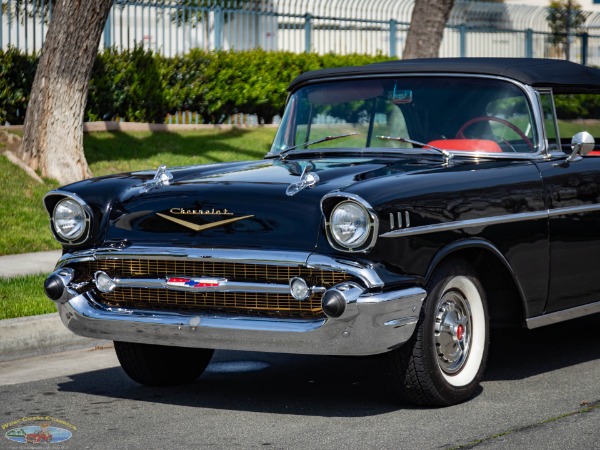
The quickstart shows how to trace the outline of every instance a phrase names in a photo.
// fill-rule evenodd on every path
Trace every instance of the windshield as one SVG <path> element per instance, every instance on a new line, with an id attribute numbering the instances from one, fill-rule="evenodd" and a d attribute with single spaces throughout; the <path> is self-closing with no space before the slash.
<path id="1" fill-rule="evenodd" d="M 291 95 L 269 155 L 309 149 L 417 148 L 422 147 L 426 150 L 432 147 L 449 151 L 498 153 L 503 152 L 532 153 L 538 151 L 538 140 L 530 105 L 523 91 L 517 86 L 505 81 L 493 79 L 460 77 L 420 77 L 379 78 L 324 82 L 303 87 Z"/>

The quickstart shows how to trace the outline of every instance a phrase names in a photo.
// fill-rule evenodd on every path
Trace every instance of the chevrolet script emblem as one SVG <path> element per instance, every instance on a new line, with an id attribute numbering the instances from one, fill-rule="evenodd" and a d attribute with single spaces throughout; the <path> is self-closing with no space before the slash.
<path id="1" fill-rule="evenodd" d="M 207 224 L 199 225 L 192 222 L 160 213 L 155 213 L 159 216 L 165 219 L 190 229 L 194 231 L 199 232 L 208 229 L 242 220 L 254 217 L 253 215 L 248 215 L 235 218 L 227 219 L 209 223 Z"/>

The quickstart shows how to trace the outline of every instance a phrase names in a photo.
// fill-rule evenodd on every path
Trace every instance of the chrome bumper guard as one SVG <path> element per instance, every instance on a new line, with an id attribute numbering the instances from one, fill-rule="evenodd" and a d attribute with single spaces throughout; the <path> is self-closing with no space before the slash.
<path id="1" fill-rule="evenodd" d="M 207 312 L 197 313 L 137 310 L 108 307 L 97 302 L 92 291 L 75 295 L 72 290 L 55 299 L 62 322 L 73 332 L 82 336 L 129 342 L 188 347 L 307 354 L 362 356 L 383 353 L 401 345 L 411 337 L 415 329 L 426 292 L 418 286 L 390 292 L 372 294 L 356 286 L 346 286 L 339 290 L 335 289 L 337 295 L 344 296 L 346 303 L 343 313 L 337 318 L 329 317 L 317 319 L 289 319 L 270 317 L 253 317 L 222 313 Z M 298 254 L 286 256 L 285 260 L 299 261 L 301 256 L 304 264 L 336 267 L 345 266 L 360 274 L 367 285 L 378 278 L 372 269 L 355 267 L 318 255 Z M 82 258 L 114 258 L 116 251 L 105 254 L 98 252 L 93 255 L 65 255 L 58 264 L 56 274 L 66 272 L 61 269 L 67 262 Z M 120 256 L 132 254 L 129 249 Z"/>
<path id="2" fill-rule="evenodd" d="M 95 302 L 89 294 L 81 294 L 58 306 L 60 316 L 64 324 L 73 332 L 79 335 L 95 338 L 152 344 L 220 349 L 309 354 L 338 355 L 368 355 L 382 353 L 399 346 L 410 338 L 416 326 L 421 304 L 427 294 L 419 287 L 382 294 L 360 297 L 354 305 L 350 305 L 343 316 L 336 319 L 298 320 L 207 314 L 187 314 L 149 311 L 115 310 L 103 307 Z"/>

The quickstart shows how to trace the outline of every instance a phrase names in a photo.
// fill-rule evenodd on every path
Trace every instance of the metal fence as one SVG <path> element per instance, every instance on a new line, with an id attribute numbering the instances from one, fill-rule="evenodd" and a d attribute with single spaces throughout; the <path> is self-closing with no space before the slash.
<path id="1" fill-rule="evenodd" d="M 101 44 L 105 48 L 129 49 L 137 45 L 168 56 L 187 52 L 194 47 L 209 50 L 240 50 L 258 48 L 296 52 L 385 54 L 392 56 L 401 56 L 415 0 L 115 0 L 103 33 Z M 566 48 L 553 45 L 546 17 L 546 8 L 521 5 L 458 0 L 452 11 L 440 50 L 440 56 L 499 56 L 564 58 Z M 16 47 L 27 52 L 40 51 L 52 14 L 52 0 L 0 0 L 0 48 Z M 600 13 L 585 13 L 585 22 L 578 32 L 570 36 L 570 56 L 572 60 L 586 64 L 600 65 Z"/>

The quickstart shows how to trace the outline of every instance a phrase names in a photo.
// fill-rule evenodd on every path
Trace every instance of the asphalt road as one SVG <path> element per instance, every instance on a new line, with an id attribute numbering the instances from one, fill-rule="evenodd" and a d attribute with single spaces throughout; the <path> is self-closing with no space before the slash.
<path id="1" fill-rule="evenodd" d="M 588 449 L 600 448 L 600 315 L 532 331 L 495 332 L 486 377 L 475 398 L 458 406 L 438 409 L 414 407 L 396 400 L 388 389 L 387 365 L 379 358 L 356 359 L 233 352 L 218 352 L 206 372 L 196 383 L 183 387 L 158 389 L 142 387 L 129 380 L 120 369 L 112 348 L 71 352 L 0 364 L 0 448 L 27 448 L 3 436 L 15 423 L 31 417 L 46 417 L 73 425 L 72 438 L 52 448 L 81 449 L 256 448 L 282 449 L 375 448 L 381 449 L 466 448 Z"/>

